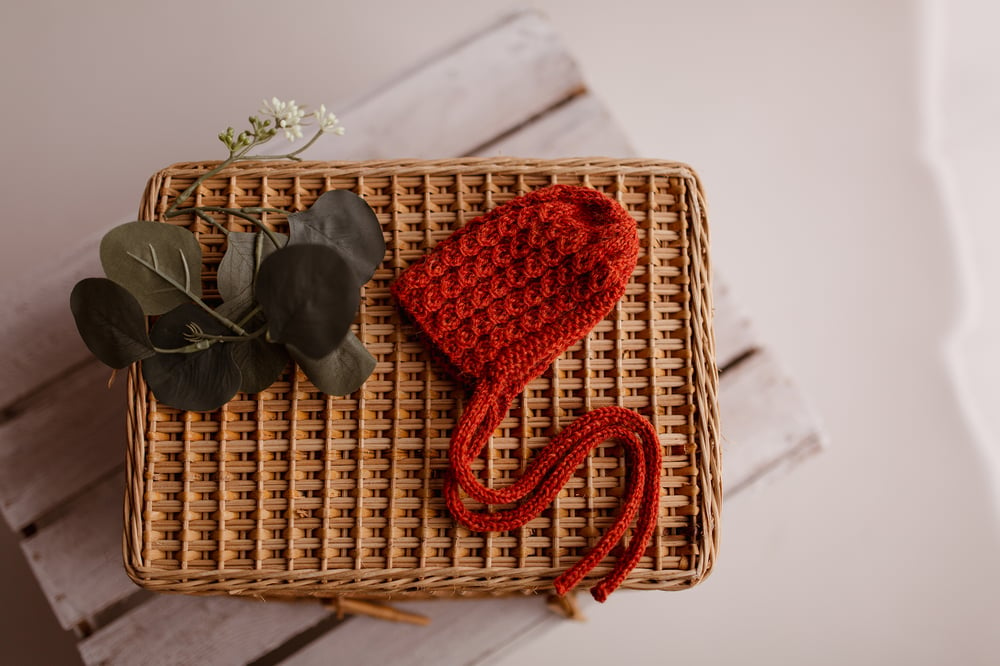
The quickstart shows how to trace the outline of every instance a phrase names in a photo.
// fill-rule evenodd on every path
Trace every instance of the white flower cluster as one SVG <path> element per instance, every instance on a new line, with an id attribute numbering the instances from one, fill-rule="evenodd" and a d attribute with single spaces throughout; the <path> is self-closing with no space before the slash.
<path id="1" fill-rule="evenodd" d="M 340 124 L 336 115 L 331 112 L 327 112 L 325 105 L 321 104 L 318 110 L 314 112 L 313 116 L 315 117 L 319 124 L 321 131 L 341 135 L 345 134 L 345 128 Z"/>
<path id="2" fill-rule="evenodd" d="M 284 131 L 287 140 L 291 142 L 303 137 L 302 128 L 313 120 L 317 122 L 321 132 L 343 135 L 345 130 L 334 113 L 327 112 L 325 105 L 321 105 L 318 110 L 306 116 L 305 108 L 298 106 L 294 100 L 286 102 L 274 97 L 270 100 L 263 100 L 260 112 L 263 117 L 273 119 L 275 123 L 275 128 Z"/>

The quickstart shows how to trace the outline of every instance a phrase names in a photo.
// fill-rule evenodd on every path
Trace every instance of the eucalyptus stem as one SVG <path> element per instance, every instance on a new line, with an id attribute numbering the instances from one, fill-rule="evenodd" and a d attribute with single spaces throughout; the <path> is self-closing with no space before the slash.
<path id="1" fill-rule="evenodd" d="M 267 331 L 267 326 L 265 325 L 260 328 L 248 334 L 240 336 L 229 336 L 223 335 L 201 334 L 200 339 L 202 340 L 214 342 L 237 342 L 253 340 L 262 336 Z"/>
<path id="2" fill-rule="evenodd" d="M 164 214 L 165 217 L 172 217 L 175 210 L 188 199 L 201 183 L 219 173 L 227 167 L 235 162 L 245 158 L 246 154 L 254 147 L 262 144 L 271 138 L 271 136 L 262 141 L 255 136 L 253 141 L 243 149 L 237 152 L 231 152 L 230 156 L 221 162 L 215 167 L 202 175 L 198 178 L 176 198 Z"/>
<path id="3" fill-rule="evenodd" d="M 197 209 L 182 209 L 179 211 L 175 211 L 175 214 L 180 214 L 181 212 L 185 212 L 189 210 L 193 210 L 196 216 L 213 226 L 224 235 L 228 237 L 229 230 L 205 212 Z"/>
<path id="4" fill-rule="evenodd" d="M 207 179 L 217 174 L 239 159 L 239 154 L 233 154 L 214 168 L 204 174 L 197 179 L 177 197 L 164 214 L 165 217 L 172 217 L 177 208 L 190 197 L 197 187 Z"/>
<path id="5" fill-rule="evenodd" d="M 202 333 L 198 333 L 198 339 L 185 346 L 176 348 L 165 348 L 153 347 L 154 351 L 161 353 L 171 354 L 180 353 L 190 353 L 206 350 L 213 345 L 219 342 L 236 342 L 249 341 L 260 337 L 268 330 L 266 325 L 250 333 L 236 336 L 214 335 Z"/>
<path id="6" fill-rule="evenodd" d="M 155 253 L 153 254 L 154 262 L 152 263 L 130 252 L 127 254 L 172 286 L 182 292 L 196 304 L 218 321 L 239 335 L 248 335 L 247 331 L 218 312 L 205 303 L 201 298 L 192 292 L 189 285 L 182 285 L 169 275 L 160 271 L 156 260 Z"/>
<path id="7" fill-rule="evenodd" d="M 299 148 L 289 153 L 278 155 L 253 155 L 248 157 L 247 159 L 256 160 L 266 160 L 289 159 L 296 161 L 301 161 L 301 158 L 297 157 L 300 154 L 306 150 L 314 144 L 324 132 L 321 128 L 308 142 Z"/>
<path id="8" fill-rule="evenodd" d="M 293 159 L 298 159 L 297 156 L 298 155 L 306 150 L 314 144 L 324 132 L 321 128 L 308 142 L 298 149 L 292 152 L 287 154 L 287 157 Z"/>
<path id="9" fill-rule="evenodd" d="M 187 346 L 176 348 L 161 348 L 153 346 L 154 351 L 158 353 L 169 354 L 193 353 L 199 351 L 203 351 L 209 348 L 214 342 L 206 340 L 188 344 Z"/>
<path id="10" fill-rule="evenodd" d="M 242 207 L 237 210 L 248 213 L 275 213 L 283 215 L 288 215 L 288 211 L 280 209 L 275 208 L 263 207 Z"/>
<path id="11" fill-rule="evenodd" d="M 163 215 L 167 217 L 174 217 L 192 212 L 204 219 L 209 216 L 203 216 L 202 213 L 215 212 L 229 214 L 247 221 L 253 224 L 264 233 L 277 249 L 281 249 L 283 246 L 272 230 L 267 227 L 262 221 L 256 218 L 249 212 L 275 212 L 283 214 L 287 213 L 278 209 L 254 209 L 232 208 L 213 206 L 197 206 L 169 211 Z M 216 221 L 210 220 L 217 227 L 222 228 Z"/>
<path id="12" fill-rule="evenodd" d="M 242 326 L 249 322 L 252 318 L 263 311 L 263 309 L 260 305 L 256 305 L 251 311 L 241 318 L 238 324 Z"/>

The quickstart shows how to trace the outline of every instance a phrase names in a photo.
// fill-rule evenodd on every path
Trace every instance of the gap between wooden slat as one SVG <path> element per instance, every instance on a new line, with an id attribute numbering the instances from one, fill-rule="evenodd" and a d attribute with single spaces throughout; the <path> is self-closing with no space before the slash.
<path id="1" fill-rule="evenodd" d="M 75 633 L 82 639 L 91 635 L 100 628 L 109 624 L 119 617 L 133 611 L 142 605 L 151 601 L 156 597 L 156 593 L 135 587 L 133 592 L 125 597 L 101 610 L 88 621 L 82 622 L 74 628 Z"/>
<path id="2" fill-rule="evenodd" d="M 789 378 L 769 351 L 762 350 L 748 356 L 724 374 L 725 381 L 720 382 L 719 401 L 722 414 L 723 482 L 727 498 L 768 478 L 819 451 L 824 445 L 825 437 L 818 425 L 818 418 L 797 387 Z"/>
<path id="3" fill-rule="evenodd" d="M 772 460 L 767 464 L 760 467 L 751 474 L 737 482 L 724 487 L 724 498 L 729 499 L 754 486 L 763 487 L 766 480 L 780 476 L 784 472 L 794 467 L 799 463 L 821 452 L 826 446 L 826 437 L 817 431 L 811 433 L 799 442 L 798 446 L 783 455 Z"/>
<path id="4" fill-rule="evenodd" d="M 276 666 L 313 643 L 318 639 L 338 628 L 350 620 L 350 616 L 338 619 L 333 612 L 327 617 L 300 633 L 294 636 L 275 649 L 248 663 L 247 666 Z M 346 664 L 351 662 L 344 661 L 340 658 L 334 659 L 328 654 L 329 663 L 333 662 Z"/>
<path id="5" fill-rule="evenodd" d="M 82 641 L 79 646 L 84 661 L 89 664 L 142 664 L 146 666 L 165 666 L 173 664 L 224 665 L 247 663 L 279 648 L 292 636 L 301 635 L 328 617 L 328 612 L 313 601 L 287 602 L 272 601 L 265 602 L 219 597 L 194 597 L 178 595 L 156 595 L 153 599 Z"/>
<path id="6" fill-rule="evenodd" d="M 505 141 L 518 135 L 524 130 L 536 124 L 544 118 L 565 108 L 582 97 L 588 94 L 588 90 L 583 84 L 576 88 L 569 91 L 565 97 L 556 101 L 551 105 L 497 136 L 485 142 L 470 149 L 466 154 L 470 156 L 479 156 L 496 154 L 495 146 L 499 146 Z"/>
<path id="7" fill-rule="evenodd" d="M 121 377 L 110 392 L 105 387 L 110 370 L 95 360 L 89 360 L 45 392 L 35 394 L 28 409 L 15 418 L 0 425 L 0 512 L 14 530 L 23 530 L 106 476 L 123 463 L 125 439 L 125 377 Z"/>
<path id="8" fill-rule="evenodd" d="M 470 155 L 486 157 L 498 156 L 522 156 L 536 158 L 554 158 L 604 155 L 622 157 L 636 156 L 630 141 L 616 123 L 600 99 L 588 92 L 581 92 L 562 101 L 517 129 L 487 143 L 473 151 Z"/>
<path id="9" fill-rule="evenodd" d="M 500 646 L 519 641 L 534 628 L 544 629 L 562 620 L 546 608 L 543 595 L 491 599 L 439 600 L 399 603 L 399 608 L 434 618 L 432 623 L 426 627 L 398 624 L 388 624 L 384 621 L 366 617 L 356 617 L 335 631 L 326 635 L 280 662 L 285 666 L 325 666 L 331 663 L 341 663 L 356 666 L 381 666 L 385 664 L 405 664 L 409 666 L 437 666 L 478 663 L 496 653 Z"/>
<path id="10" fill-rule="evenodd" d="M 44 400 L 50 387 L 64 380 L 66 375 L 74 374 L 98 362 L 92 356 L 88 356 L 70 365 L 61 371 L 59 375 L 32 389 L 4 407 L 0 411 L 0 426 L 16 419 L 30 411 L 33 405 Z M 108 367 L 107 373 L 110 378 L 112 370 Z M 124 380 L 124 376 L 115 378 L 117 380 Z"/>
<path id="11" fill-rule="evenodd" d="M 718 369 L 720 376 L 734 369 L 744 362 L 750 359 L 753 355 L 759 351 L 755 346 L 733 357 L 724 365 L 719 366 Z"/>

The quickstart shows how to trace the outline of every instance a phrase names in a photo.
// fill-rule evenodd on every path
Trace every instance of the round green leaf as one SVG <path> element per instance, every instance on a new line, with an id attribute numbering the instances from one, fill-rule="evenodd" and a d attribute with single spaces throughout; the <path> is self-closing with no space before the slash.
<path id="1" fill-rule="evenodd" d="M 112 281 L 104 278 L 88 278 L 77 283 L 71 293 L 70 306 L 79 332 L 88 348 L 99 360 L 113 368 L 120 369 L 152 355 L 154 351 L 146 331 L 145 319 L 139 303 L 126 289 Z"/>
<path id="2" fill-rule="evenodd" d="M 270 343 L 261 336 L 247 341 L 231 343 L 233 348 L 233 357 L 241 371 L 242 379 L 240 391 L 246 393 L 257 393 L 267 388 L 276 381 L 289 362 L 289 353 L 283 345 Z M 235 322 L 241 322 L 252 309 L 248 305 L 238 306 L 232 301 L 226 301 L 214 310 Z M 263 315 L 259 313 L 243 323 L 244 328 L 253 333 L 266 324 Z"/>
<path id="3" fill-rule="evenodd" d="M 360 302 L 359 284 L 346 261 L 337 250 L 321 245 L 290 245 L 274 253 L 263 262 L 258 273 L 255 295 L 267 318 L 269 341 L 293 345 L 309 357 L 320 358 L 332 351 L 347 334 Z"/>
<path id="4" fill-rule="evenodd" d="M 242 380 L 240 370 L 233 359 L 231 343 L 222 342 L 213 344 L 204 350 L 187 353 L 158 353 L 142 362 L 143 376 L 157 399 L 177 409 L 196 411 L 210 411 L 219 408 L 237 393 Z M 191 323 L 196 324 L 204 333 L 212 335 L 227 335 L 232 333 L 203 310 L 192 304 L 184 304 L 170 311 L 157 320 L 149 334 L 153 344 L 159 349 L 178 349 L 191 343 L 185 336 Z"/>
<path id="5" fill-rule="evenodd" d="M 262 336 L 248 341 L 233 343 L 233 357 L 241 371 L 242 379 L 239 391 L 246 393 L 257 393 L 270 387 L 279 377 L 288 364 L 289 360 L 289 355 L 284 346 L 267 342 Z"/>
<path id="6" fill-rule="evenodd" d="M 380 224 L 375 213 L 363 198 L 347 190 L 332 190 L 321 195 L 308 210 L 288 215 L 291 244 L 321 244 L 337 249 L 347 261 L 360 286 L 368 282 L 383 259 L 386 247 Z"/>
<path id="7" fill-rule="evenodd" d="M 251 394 L 265 390 L 276 381 L 287 366 L 289 361 L 289 355 L 284 346 L 270 343 L 262 338 L 257 338 L 246 342 L 233 343 L 233 357 L 241 372 L 242 380 L 238 391 Z"/>
<path id="8" fill-rule="evenodd" d="M 194 235 L 185 229 L 163 223 L 148 221 L 134 221 L 115 227 L 103 237 L 100 248 L 101 263 L 108 278 L 130 290 L 146 314 L 154 315 L 162 314 L 181 304 L 201 295 L 201 249 Z"/>
<path id="9" fill-rule="evenodd" d="M 227 237 L 227 249 L 218 267 L 217 282 L 220 295 L 226 303 L 231 303 L 241 307 L 250 305 L 253 301 L 253 282 L 259 264 L 277 249 L 272 241 L 261 232 L 230 232 Z M 288 241 L 288 236 L 276 233 L 275 235 L 283 247 Z"/>
<path id="10" fill-rule="evenodd" d="M 349 332 L 340 345 L 324 357 L 317 359 L 310 358 L 294 347 L 289 346 L 289 353 L 317 388 L 328 394 L 338 396 L 352 393 L 361 387 L 376 367 L 376 361 L 353 332 Z"/>

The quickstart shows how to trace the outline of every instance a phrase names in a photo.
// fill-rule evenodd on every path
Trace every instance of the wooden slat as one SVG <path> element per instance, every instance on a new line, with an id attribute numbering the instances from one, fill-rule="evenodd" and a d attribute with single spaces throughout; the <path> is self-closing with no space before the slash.
<path id="1" fill-rule="evenodd" d="M 124 474 L 118 473 L 100 483 L 74 503 L 69 512 L 24 541 L 22 547 L 61 625 L 69 630 L 85 623 L 92 624 L 97 613 L 139 591 L 126 574 L 122 565 L 121 548 L 121 506 L 124 489 Z"/>
<path id="2" fill-rule="evenodd" d="M 431 624 L 424 627 L 409 625 L 387 625 L 385 621 L 357 616 L 283 661 L 284 666 L 326 666 L 333 662 L 363 666 L 381 666 L 387 664 L 405 664 L 409 666 L 439 666 L 447 664 L 474 664 L 488 658 L 504 646 L 517 643 L 534 631 L 542 631 L 563 620 L 547 609 L 541 596 L 500 599 L 439 600 L 395 604 L 401 609 L 431 617 Z"/>
<path id="3" fill-rule="evenodd" d="M 8 342 L 0 353 L 0 376 L 5 380 L 0 385 L 0 407 L 5 407 L 34 390 L 38 385 L 57 379 L 64 369 L 85 359 L 89 352 L 76 333 L 69 307 L 69 297 L 73 285 L 82 278 L 100 274 L 100 264 L 97 250 L 100 236 L 92 236 L 63 256 L 54 256 L 46 263 L 41 262 L 36 273 L 4 282 L 0 297 L 0 310 L 6 314 L 0 321 L 0 338 Z M 22 344 L 9 344 L 12 340 Z"/>
<path id="4" fill-rule="evenodd" d="M 748 316 L 734 297 L 734 293 L 722 276 L 715 270 L 713 277 L 714 324 L 716 340 L 716 361 L 719 368 L 725 368 L 739 359 L 753 352 L 762 346 Z"/>
<path id="5" fill-rule="evenodd" d="M 171 666 L 187 664 L 230 666 L 249 662 L 279 646 L 291 637 L 311 627 L 329 614 L 316 602 L 263 602 L 220 597 L 191 597 L 179 595 L 160 595 L 79 644 L 81 655 L 87 664 L 141 664 L 145 666 Z"/>
<path id="6" fill-rule="evenodd" d="M 112 371 L 94 359 L 76 368 L 47 389 L 36 393 L 16 406 L 21 412 L 0 425 L 0 508 L 9 525 L 20 530 L 63 501 L 79 492 L 123 462 L 125 441 L 125 377 L 121 375 L 112 390 L 105 387 Z"/>
<path id="7" fill-rule="evenodd" d="M 584 83 L 578 67 L 547 20 L 534 11 L 514 15 L 500 24 L 452 48 L 446 53 L 414 68 L 350 106 L 340 115 L 348 133 L 334 141 L 321 142 L 309 150 L 308 159 L 328 159 L 433 158 L 465 155 L 584 89 Z"/>
<path id="8" fill-rule="evenodd" d="M 635 155 L 630 143 L 622 130 L 614 121 L 604 104 L 594 95 L 586 93 L 567 100 L 564 104 L 514 132 L 502 137 L 475 151 L 476 156 L 527 156 L 539 158 L 555 158 L 568 156 L 608 156 L 621 157 Z"/>
<path id="9" fill-rule="evenodd" d="M 824 436 L 818 425 L 818 419 L 795 386 L 769 352 L 759 351 L 737 365 L 723 376 L 719 395 L 723 442 L 723 480 L 727 498 L 765 479 L 775 478 L 805 458 L 819 451 L 824 444 Z"/>

